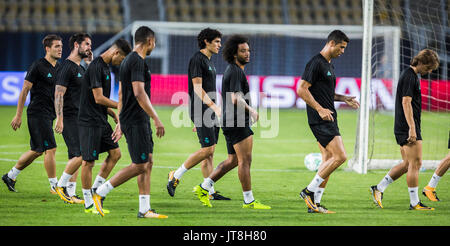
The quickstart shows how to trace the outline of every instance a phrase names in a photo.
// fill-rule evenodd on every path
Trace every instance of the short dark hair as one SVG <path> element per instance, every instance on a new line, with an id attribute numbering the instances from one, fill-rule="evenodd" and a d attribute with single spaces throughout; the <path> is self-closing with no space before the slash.
<path id="1" fill-rule="evenodd" d="M 416 66 L 420 64 L 427 65 L 434 70 L 436 70 L 439 66 L 439 58 L 438 54 L 434 51 L 430 49 L 422 49 L 416 56 L 415 55 L 411 61 L 411 66 Z"/>
<path id="2" fill-rule="evenodd" d="M 155 34 L 153 30 L 146 26 L 140 26 L 136 31 L 134 36 L 134 40 L 136 44 L 139 43 L 143 43 L 147 42 L 148 38 L 156 37 L 155 36 Z"/>
<path id="3" fill-rule="evenodd" d="M 79 45 L 87 38 L 92 39 L 92 38 L 89 34 L 85 33 L 77 33 L 73 35 L 72 35 L 69 40 L 69 46 L 71 51 L 73 50 L 75 46 L 75 42 L 79 44 Z"/>
<path id="4" fill-rule="evenodd" d="M 222 36 L 222 34 L 217 30 L 209 28 L 205 28 L 207 29 L 203 29 L 197 36 L 198 46 L 200 49 L 204 49 L 206 46 L 205 41 L 204 43 L 205 38 L 208 42 L 212 42 L 214 39 L 223 37 Z"/>
<path id="5" fill-rule="evenodd" d="M 131 46 L 128 41 L 122 38 L 120 38 L 115 41 L 113 45 L 120 49 L 125 55 L 128 55 L 131 51 Z"/>
<path id="6" fill-rule="evenodd" d="M 42 43 L 45 50 L 46 47 L 51 47 L 53 42 L 53 41 L 57 40 L 61 40 L 63 39 L 59 36 L 55 34 L 50 34 L 46 36 L 45 36 L 43 40 L 42 39 Z"/>
<path id="7" fill-rule="evenodd" d="M 340 30 L 334 30 L 329 34 L 327 39 L 327 43 L 331 41 L 333 41 L 337 44 L 342 42 L 344 41 L 348 43 L 350 41 L 346 34 Z"/>
<path id="8" fill-rule="evenodd" d="M 245 36 L 237 34 L 231 36 L 227 39 L 223 49 L 223 56 L 226 61 L 231 64 L 235 62 L 235 57 L 234 57 L 237 53 L 239 44 L 241 44 L 245 43 L 250 44 L 249 39 Z"/>

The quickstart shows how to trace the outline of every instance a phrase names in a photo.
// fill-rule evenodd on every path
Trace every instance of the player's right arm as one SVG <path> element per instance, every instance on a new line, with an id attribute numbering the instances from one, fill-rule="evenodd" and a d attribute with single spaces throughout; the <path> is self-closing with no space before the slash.
<path id="1" fill-rule="evenodd" d="M 300 84 L 297 90 L 297 92 L 298 96 L 304 100 L 308 105 L 317 111 L 319 115 L 323 120 L 330 121 L 334 121 L 334 117 L 332 116 L 333 112 L 330 110 L 322 107 L 314 98 L 309 90 L 310 85 L 312 84 L 307 81 L 303 80 L 301 80 Z"/>
<path id="2" fill-rule="evenodd" d="M 122 107 L 122 90 L 121 81 L 119 81 L 119 83 L 118 98 L 119 98 L 117 106 L 117 113 L 118 119 L 119 119 L 117 123 L 114 131 L 111 136 L 112 138 L 115 143 L 118 142 L 122 135 L 122 133 L 120 123 L 120 114 Z"/>
<path id="3" fill-rule="evenodd" d="M 140 81 L 133 81 L 132 83 L 132 87 L 134 95 L 137 101 L 141 107 L 154 121 L 156 129 L 157 130 L 156 135 L 160 138 L 164 136 L 165 132 L 165 131 L 164 127 L 157 114 L 153 107 L 147 94 L 145 90 L 145 83 L 144 83 Z"/>
<path id="4" fill-rule="evenodd" d="M 202 87 L 202 78 L 200 77 L 196 77 L 192 79 L 192 80 L 194 92 L 200 99 L 201 97 L 202 102 L 207 105 L 207 106 L 213 110 L 218 118 L 221 118 L 221 109 L 215 104 L 204 90 Z"/>
<path id="5" fill-rule="evenodd" d="M 405 118 L 409 127 L 409 135 L 408 139 L 407 139 L 409 143 L 414 143 L 416 140 L 417 134 L 416 134 L 414 118 L 413 117 L 413 112 L 411 103 L 412 99 L 413 98 L 409 96 L 406 96 L 402 97 L 402 105 Z"/>
<path id="6" fill-rule="evenodd" d="M 118 103 L 108 98 L 103 95 L 103 88 L 101 87 L 97 88 L 93 88 L 92 90 L 95 101 L 95 103 L 105 106 L 109 108 L 117 108 L 118 104 Z"/>
<path id="7" fill-rule="evenodd" d="M 24 106 L 26 99 L 27 96 L 33 85 L 30 81 L 26 80 L 24 80 L 24 82 L 22 90 L 19 96 L 19 101 L 18 99 L 16 114 L 11 123 L 11 126 L 15 132 L 18 128 L 20 128 L 22 121 L 22 115 Z"/>
<path id="8" fill-rule="evenodd" d="M 60 85 L 56 85 L 55 88 L 55 107 L 56 117 L 55 132 L 60 134 L 63 130 L 63 114 L 64 98 L 65 92 L 66 94 L 67 87 Z"/>

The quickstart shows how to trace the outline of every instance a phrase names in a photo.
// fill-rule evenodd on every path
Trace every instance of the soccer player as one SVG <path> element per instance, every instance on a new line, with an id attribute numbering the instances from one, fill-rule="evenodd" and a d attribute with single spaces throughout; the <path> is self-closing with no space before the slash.
<path id="1" fill-rule="evenodd" d="M 327 41 L 323 49 L 308 62 L 305 68 L 297 93 L 307 103 L 307 111 L 308 123 L 312 132 L 316 139 L 324 161 L 319 168 L 315 176 L 308 186 L 300 192 L 300 196 L 305 202 L 309 209 L 309 212 L 324 213 L 333 213 L 320 204 L 321 197 L 331 173 L 344 163 L 347 159 L 342 138 L 339 131 L 336 110 L 334 106 L 334 101 L 342 101 L 354 108 L 358 108 L 359 104 L 354 97 L 335 94 L 336 78 L 331 60 L 337 58 L 342 55 L 349 42 L 349 38 L 341 30 L 334 30 L 328 36 Z"/>
<path id="2" fill-rule="evenodd" d="M 165 215 L 158 214 L 150 207 L 150 188 L 151 174 L 153 162 L 153 143 L 149 117 L 153 118 L 156 129 L 156 136 L 160 138 L 164 136 L 165 132 L 164 127 L 152 105 L 150 99 L 150 86 L 151 76 L 149 68 L 144 59 L 149 56 L 156 44 L 155 34 L 148 26 L 141 26 L 136 31 L 134 36 L 135 44 L 133 51 L 125 59 L 121 64 L 120 69 L 119 103 L 118 107 L 120 123 L 120 129 L 125 136 L 132 162 L 130 165 L 120 170 L 109 180 L 100 186 L 93 194 L 93 198 L 96 208 L 103 217 L 104 215 L 102 200 L 112 189 L 117 187 L 136 176 L 139 190 L 139 207 L 138 218 L 156 218 L 163 219 L 168 217 Z"/>
<path id="3" fill-rule="evenodd" d="M 118 102 L 109 99 L 111 90 L 111 76 L 109 64 L 116 66 L 120 64 L 125 57 L 131 50 L 129 43 L 123 39 L 117 39 L 110 48 L 92 61 L 85 73 L 81 89 L 80 107 L 78 116 L 79 126 L 79 134 L 81 149 L 82 161 L 81 178 L 84 198 L 85 212 L 97 213 L 97 211 L 93 206 L 91 188 L 94 190 L 105 181 L 121 156 L 120 150 L 118 144 L 112 138 L 113 131 L 107 119 L 108 113 L 118 123 L 118 117 L 111 108 L 117 108 Z M 109 152 L 101 167 L 99 173 L 96 177 L 92 186 L 92 169 L 99 156 L 99 154 L 104 152 Z M 57 189 L 60 196 L 65 201 L 71 203 L 64 191 L 64 187 Z M 72 174 L 64 172 L 60 179 L 61 183 L 70 178 Z M 116 129 L 120 128 L 116 124 Z"/>
<path id="4" fill-rule="evenodd" d="M 402 162 L 393 167 L 381 181 L 376 185 L 370 187 L 370 191 L 375 204 L 381 208 L 383 208 L 382 202 L 384 190 L 393 182 L 406 173 L 407 177 L 408 192 L 410 196 L 410 210 L 434 210 L 434 208 L 428 207 L 421 203 L 418 194 L 418 177 L 420 168 L 422 164 L 422 147 L 421 124 L 421 97 L 420 82 L 418 74 L 423 76 L 438 68 L 439 64 L 439 58 L 435 51 L 428 49 L 424 49 L 417 54 L 412 60 L 410 66 L 401 73 L 397 87 L 395 106 L 394 134 L 398 145 L 400 145 L 400 150 L 402 158 Z"/>
<path id="5" fill-rule="evenodd" d="M 218 54 L 221 44 L 221 40 L 222 34 L 217 30 L 206 28 L 198 34 L 197 39 L 200 50 L 195 53 L 191 58 L 189 64 L 188 75 L 189 81 L 188 81 L 190 101 L 190 113 L 191 119 L 195 126 L 201 149 L 190 155 L 180 167 L 175 171 L 170 171 L 168 176 L 169 180 L 167 185 L 167 189 L 170 196 L 174 196 L 176 188 L 180 181 L 182 175 L 196 165 L 201 162 L 202 173 L 205 179 L 213 172 L 213 156 L 216 145 L 218 141 L 219 131 L 219 127 L 217 119 L 221 116 L 221 110 L 216 104 L 216 70 L 211 58 L 213 54 Z M 219 194 L 211 186 L 210 193 L 210 198 L 216 200 L 231 200 Z M 208 109 L 213 111 L 208 114 Z M 207 117 L 204 121 L 204 116 Z"/>
<path id="6" fill-rule="evenodd" d="M 50 184 L 50 190 L 53 194 L 57 181 L 56 174 L 56 165 L 55 161 L 56 143 L 52 127 L 55 118 L 54 101 L 54 89 L 56 78 L 57 61 L 61 58 L 62 52 L 62 38 L 56 35 L 51 34 L 44 37 L 42 43 L 46 53 L 44 57 L 34 62 L 29 68 L 25 77 L 23 87 L 18 99 L 16 114 L 11 123 L 11 127 L 15 131 L 20 128 L 22 121 L 22 114 L 27 95 L 30 91 L 30 101 L 27 110 L 27 116 L 28 128 L 30 136 L 30 150 L 24 153 L 19 159 L 16 164 L 8 173 L 3 175 L 2 179 L 10 191 L 17 192 L 15 188 L 16 179 L 20 172 L 22 171 L 36 159 L 44 153 L 44 164 Z"/>
<path id="7" fill-rule="evenodd" d="M 72 175 L 69 183 L 64 179 L 60 179 L 58 183 L 58 187 L 67 187 L 67 194 L 69 195 L 71 203 L 82 204 L 84 201 L 75 194 L 76 186 L 77 172 L 82 162 L 80 147 L 78 124 L 78 115 L 80 100 L 80 94 L 83 77 L 85 70 L 80 64 L 81 60 L 87 57 L 91 51 L 91 38 L 89 34 L 83 33 L 76 33 L 70 37 L 69 42 L 71 52 L 64 62 L 62 62 L 57 72 L 57 78 L 55 90 L 55 106 L 56 116 L 55 133 L 62 134 L 68 150 L 68 161 L 64 172 Z M 58 190 L 59 195 L 62 196 Z"/>
<path id="8" fill-rule="evenodd" d="M 424 196 L 425 196 L 431 201 L 440 201 L 437 195 L 435 190 L 438 183 L 442 176 L 446 173 L 450 166 L 450 151 L 445 158 L 441 160 L 441 161 L 436 169 L 427 186 L 425 187 L 424 188 L 422 192 Z M 450 132 L 449 130 L 448 149 L 450 149 Z"/>
<path id="9" fill-rule="evenodd" d="M 250 60 L 250 52 L 249 41 L 247 37 L 240 35 L 234 35 L 228 38 L 225 44 L 223 54 L 224 58 L 229 64 L 226 69 L 222 81 L 222 97 L 223 101 L 222 108 L 223 115 L 222 122 L 222 130 L 226 141 L 228 153 L 228 158 L 217 166 L 215 170 L 201 184 L 194 187 L 194 191 L 204 206 L 213 207 L 208 196 L 209 191 L 214 184 L 229 171 L 238 166 L 238 175 L 242 186 L 244 201 L 243 208 L 260 209 L 271 209 L 271 207 L 263 204 L 254 199 L 251 187 L 251 179 L 250 170 L 252 157 L 253 137 L 253 132 L 250 127 L 253 123 L 257 121 L 259 116 L 256 110 L 250 106 L 249 85 L 244 72 L 244 67 Z"/>

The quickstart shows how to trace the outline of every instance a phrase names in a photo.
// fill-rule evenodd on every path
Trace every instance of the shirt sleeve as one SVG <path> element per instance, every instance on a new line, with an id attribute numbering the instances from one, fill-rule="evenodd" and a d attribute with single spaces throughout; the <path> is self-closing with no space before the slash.
<path id="1" fill-rule="evenodd" d="M 302 80 L 304 80 L 311 84 L 311 85 L 315 83 L 317 80 L 319 68 L 319 63 L 312 61 L 306 65 L 304 72 L 302 76 Z"/>
<path id="2" fill-rule="evenodd" d="M 135 59 L 135 62 L 131 63 L 132 64 L 133 64 L 130 69 L 131 73 L 131 82 L 137 81 L 141 82 L 145 82 L 145 63 L 144 59 Z"/>
<path id="3" fill-rule="evenodd" d="M 201 77 L 202 77 L 202 65 L 201 60 L 196 57 L 194 57 L 194 58 L 190 60 L 189 67 L 189 73 L 190 73 L 192 78 Z"/>
<path id="4" fill-rule="evenodd" d="M 29 68 L 25 77 L 25 80 L 30 81 L 28 82 L 34 83 L 38 81 L 39 81 L 39 70 L 37 64 L 37 62 L 34 62 Z"/>
<path id="5" fill-rule="evenodd" d="M 416 79 L 411 76 L 406 76 L 402 78 L 399 84 L 400 90 L 400 96 L 403 97 L 407 96 L 412 97 L 413 97 L 414 93 L 414 87 L 416 84 Z"/>
<path id="6" fill-rule="evenodd" d="M 101 88 L 102 86 L 102 75 L 103 75 L 101 67 L 100 67 L 97 62 L 96 64 L 90 64 L 93 65 L 92 67 L 88 68 L 87 73 L 88 73 L 87 76 L 89 77 L 90 85 L 89 83 L 90 89 L 97 88 Z"/>
<path id="7" fill-rule="evenodd" d="M 66 63 L 59 67 L 57 71 L 57 76 L 56 85 L 60 85 L 66 87 L 68 87 L 70 82 L 74 77 L 75 76 L 72 69 L 71 70 L 71 66 L 70 66 Z"/>
<path id="8" fill-rule="evenodd" d="M 230 79 L 230 90 L 233 92 L 243 92 L 242 84 L 242 80 L 245 79 L 243 72 L 238 70 L 234 70 L 231 74 Z"/>

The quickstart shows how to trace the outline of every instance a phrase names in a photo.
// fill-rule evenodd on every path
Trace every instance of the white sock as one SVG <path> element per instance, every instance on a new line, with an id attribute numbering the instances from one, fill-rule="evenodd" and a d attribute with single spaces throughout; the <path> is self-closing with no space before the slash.
<path id="1" fill-rule="evenodd" d="M 256 199 L 254 199 L 252 191 L 251 190 L 249 191 L 244 191 L 243 193 L 244 199 L 244 203 L 248 204 L 254 201 Z"/>
<path id="2" fill-rule="evenodd" d="M 150 195 L 139 195 L 139 212 L 144 214 L 151 209 L 150 206 Z"/>
<path id="3" fill-rule="evenodd" d="M 174 176 L 177 179 L 181 179 L 182 175 L 187 171 L 189 170 L 185 168 L 184 163 L 175 171 Z"/>
<path id="4" fill-rule="evenodd" d="M 12 167 L 12 168 L 8 173 L 8 177 L 14 180 L 15 180 L 21 171 L 22 170 L 19 170 L 14 167 Z"/>
<path id="5" fill-rule="evenodd" d="M 436 188 L 437 185 L 441 177 L 442 176 L 438 176 L 435 172 L 427 185 L 433 188 Z"/>
<path id="6" fill-rule="evenodd" d="M 58 182 L 57 178 L 56 177 L 54 178 L 48 178 L 50 185 L 50 187 L 56 187 L 56 186 Z"/>
<path id="7" fill-rule="evenodd" d="M 380 192 L 384 192 L 384 191 L 388 186 L 390 184 L 394 182 L 394 180 L 387 174 L 379 183 L 377 186 L 377 188 Z"/>
<path id="8" fill-rule="evenodd" d="M 114 189 L 115 188 L 111 185 L 109 180 L 102 185 L 97 188 L 96 193 L 102 197 L 106 197 L 106 196 L 110 191 Z"/>
<path id="9" fill-rule="evenodd" d="M 214 186 L 210 186 L 212 187 L 209 189 L 209 194 L 211 195 L 215 193 L 215 191 Z"/>
<path id="10" fill-rule="evenodd" d="M 72 176 L 73 175 L 68 174 L 64 172 L 63 173 L 61 176 L 59 181 L 58 182 L 57 186 L 60 187 L 66 187 L 67 185 L 67 183 Z"/>
<path id="11" fill-rule="evenodd" d="M 89 208 L 94 203 L 92 197 L 91 189 L 82 189 L 82 191 L 84 199 L 85 203 L 84 201 L 85 208 Z"/>
<path id="12" fill-rule="evenodd" d="M 69 197 L 75 196 L 76 190 L 76 182 L 67 182 L 66 190 L 68 195 L 69 195 Z"/>
<path id="13" fill-rule="evenodd" d="M 92 189 L 96 189 L 101 185 L 104 183 L 105 183 L 106 179 L 98 175 L 97 175 L 92 186 Z"/>
<path id="14" fill-rule="evenodd" d="M 326 188 L 320 188 L 320 186 L 314 194 L 314 201 L 316 204 L 321 202 L 321 199 L 323 195 L 323 193 L 325 189 Z"/>
<path id="15" fill-rule="evenodd" d="M 215 193 L 215 191 L 214 186 L 210 186 L 212 187 L 209 189 L 209 194 L 211 195 Z M 204 178 L 204 181 L 207 179 L 209 178 Z"/>
<path id="16" fill-rule="evenodd" d="M 410 196 L 410 204 L 413 206 L 417 205 L 419 203 L 418 188 L 419 187 L 408 187 L 408 191 Z"/>
<path id="17" fill-rule="evenodd" d="M 316 192 L 319 187 L 319 186 L 324 180 L 325 179 L 321 178 L 317 173 L 311 182 L 307 187 L 308 190 L 312 192 Z"/>
<path id="18" fill-rule="evenodd" d="M 209 191 L 213 186 L 214 185 L 214 181 L 213 180 L 209 178 L 205 178 L 203 183 L 201 185 L 202 188 Z"/>

